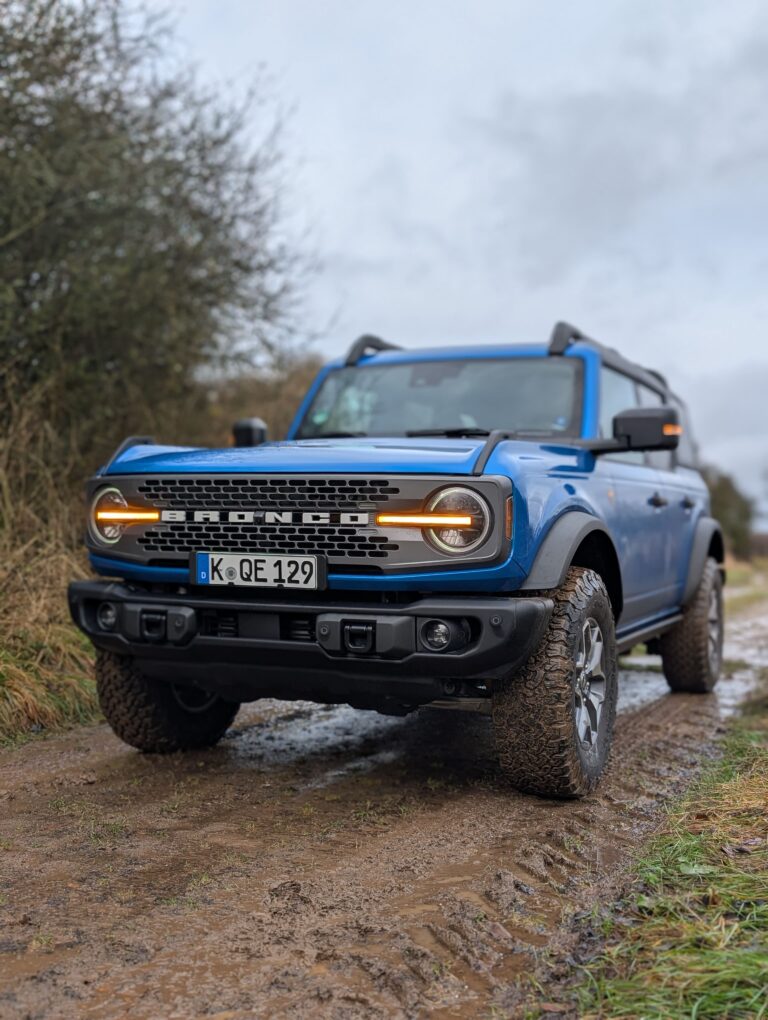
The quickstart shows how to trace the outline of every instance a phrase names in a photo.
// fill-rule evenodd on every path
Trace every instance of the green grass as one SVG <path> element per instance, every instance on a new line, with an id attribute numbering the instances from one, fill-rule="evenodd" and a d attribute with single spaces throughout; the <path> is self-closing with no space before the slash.
<path id="1" fill-rule="evenodd" d="M 637 880 L 631 897 L 606 912 L 601 921 L 608 943 L 587 968 L 580 1001 L 580 1016 L 639 1020 L 760 1020 L 768 1015 L 768 699 L 736 726 L 725 742 L 722 760 L 713 765 L 692 791 L 670 814 L 666 826 L 635 865 Z"/>
<path id="2" fill-rule="evenodd" d="M 756 587 L 729 596 L 727 587 L 726 589 L 725 606 L 727 614 L 737 614 L 753 607 L 768 599 L 768 587 Z"/>
<path id="3" fill-rule="evenodd" d="M 748 563 L 730 563 L 727 567 L 727 583 L 725 589 L 725 602 L 728 613 L 738 613 L 746 610 L 768 599 L 768 559 L 757 557 Z"/>
<path id="4" fill-rule="evenodd" d="M 727 563 L 727 585 L 733 587 L 745 587 L 753 584 L 756 572 L 756 567 L 754 563 L 744 562 Z"/>

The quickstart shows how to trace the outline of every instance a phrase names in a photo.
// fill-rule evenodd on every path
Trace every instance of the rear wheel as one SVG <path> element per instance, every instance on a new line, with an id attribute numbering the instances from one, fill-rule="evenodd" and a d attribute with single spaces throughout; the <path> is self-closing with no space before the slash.
<path id="1" fill-rule="evenodd" d="M 590 569 L 571 567 L 561 588 L 549 594 L 556 601 L 548 630 L 538 650 L 523 667 L 494 684 L 492 695 L 493 728 L 501 767 L 512 783 L 521 790 L 556 797 L 579 797 L 595 788 L 607 759 L 612 738 L 617 692 L 617 661 L 614 620 L 610 600 L 600 576 Z"/>
<path id="2" fill-rule="evenodd" d="M 99 650 L 96 661 L 96 680 L 100 706 L 107 721 L 118 737 L 138 750 L 161 753 L 210 746 L 220 739 L 231 724 L 239 708 L 239 703 L 229 701 L 195 686 L 177 685 L 144 677 L 130 658 Z"/>
<path id="3" fill-rule="evenodd" d="M 707 558 L 701 579 L 693 599 L 684 611 L 683 618 L 676 626 L 661 637 L 660 642 L 663 670 L 670 687 L 674 692 L 708 693 L 712 691 L 719 678 L 722 662 L 723 636 L 723 612 L 722 577 L 718 563 L 713 558 Z"/>

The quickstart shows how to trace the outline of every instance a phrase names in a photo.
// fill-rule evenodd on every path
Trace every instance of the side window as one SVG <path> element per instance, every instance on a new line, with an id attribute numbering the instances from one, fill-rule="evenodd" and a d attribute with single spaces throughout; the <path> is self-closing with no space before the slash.
<path id="1" fill-rule="evenodd" d="M 621 412 L 638 405 L 635 382 L 627 376 L 611 368 L 602 366 L 600 378 L 600 399 L 599 432 L 601 438 L 613 438 L 613 418 Z M 644 464 L 644 454 L 636 451 L 608 454 L 611 459 L 640 464 Z"/>
<path id="2" fill-rule="evenodd" d="M 646 462 L 654 468 L 668 471 L 674 468 L 672 451 L 664 450 L 646 452 Z M 662 395 L 656 391 L 642 384 L 637 384 L 639 403 L 640 407 L 656 407 L 663 406 L 664 401 Z"/>
<path id="3" fill-rule="evenodd" d="M 698 451 L 692 433 L 687 409 L 683 403 L 672 396 L 671 403 L 678 411 L 679 417 L 683 430 L 676 453 L 677 462 L 683 466 L 696 468 L 698 464 Z"/>
<path id="4" fill-rule="evenodd" d="M 613 418 L 618 414 L 630 408 L 637 406 L 637 398 L 634 381 L 621 373 L 604 366 L 601 370 L 601 383 L 599 429 L 601 438 L 612 438 L 613 434 L 612 427 Z"/>

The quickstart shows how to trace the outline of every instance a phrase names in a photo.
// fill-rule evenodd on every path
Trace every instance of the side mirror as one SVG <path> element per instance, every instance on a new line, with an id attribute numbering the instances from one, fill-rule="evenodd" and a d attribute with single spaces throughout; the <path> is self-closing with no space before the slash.
<path id="1" fill-rule="evenodd" d="M 632 408 L 615 416 L 613 420 L 613 429 L 614 439 L 621 444 L 623 449 L 636 450 L 673 450 L 677 448 L 682 431 L 677 410 L 668 406 L 660 407 Z"/>
<path id="2" fill-rule="evenodd" d="M 268 428 L 265 422 L 261 419 L 257 417 L 242 419 L 235 422 L 232 429 L 234 446 L 239 447 L 251 447 L 260 445 L 267 441 Z"/>

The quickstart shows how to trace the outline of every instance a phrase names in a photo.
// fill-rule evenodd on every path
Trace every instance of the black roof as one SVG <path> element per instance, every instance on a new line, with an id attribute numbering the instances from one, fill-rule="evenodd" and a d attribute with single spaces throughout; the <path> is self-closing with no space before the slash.
<path id="1" fill-rule="evenodd" d="M 615 348 L 609 347 L 590 337 L 574 326 L 565 322 L 556 322 L 550 338 L 549 353 L 554 356 L 563 355 L 571 344 L 578 342 L 585 342 L 600 352 L 603 363 L 627 375 L 661 394 L 665 399 L 674 396 L 665 377 L 655 370 L 646 368 L 624 357 Z"/>

